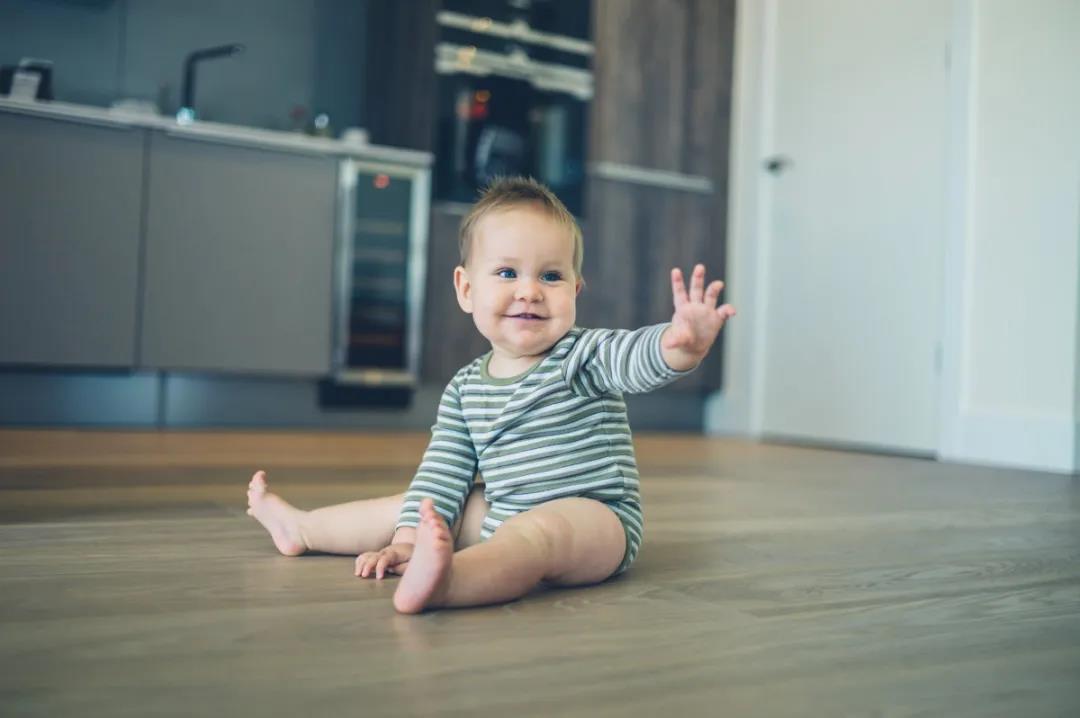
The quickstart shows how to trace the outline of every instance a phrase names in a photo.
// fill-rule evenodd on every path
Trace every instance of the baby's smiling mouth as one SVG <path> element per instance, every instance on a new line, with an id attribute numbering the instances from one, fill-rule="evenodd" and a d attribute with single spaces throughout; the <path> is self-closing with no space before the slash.
<path id="1" fill-rule="evenodd" d="M 541 320 L 546 318 L 530 313 L 518 313 L 520 314 L 515 314 L 505 315 L 511 318 L 523 319 L 530 320 Z"/>

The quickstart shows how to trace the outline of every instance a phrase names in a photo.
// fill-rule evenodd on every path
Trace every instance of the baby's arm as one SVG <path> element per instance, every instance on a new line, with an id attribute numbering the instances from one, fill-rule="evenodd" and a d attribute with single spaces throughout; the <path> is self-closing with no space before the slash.
<path id="1" fill-rule="evenodd" d="M 465 375 L 464 369 L 456 375 L 447 386 L 440 401 L 436 422 L 432 429 L 432 436 L 421 463 L 406 493 L 396 528 L 394 543 L 415 539 L 415 529 L 420 521 L 419 508 L 422 498 L 431 498 L 437 511 L 451 527 L 461 512 L 474 482 L 478 461 L 473 444 L 464 420 L 459 387 Z"/>
<path id="2" fill-rule="evenodd" d="M 475 479 L 477 459 L 473 445 L 465 424 L 461 405 L 459 389 L 464 370 L 452 379 L 442 396 L 431 438 L 421 463 L 405 495 L 391 544 L 380 550 L 362 554 L 356 559 L 356 576 L 382 578 L 386 572 L 401 573 L 404 566 L 410 560 L 416 539 L 420 503 L 425 498 L 431 498 L 438 512 L 451 527 L 462 511 Z"/>
<path id="3" fill-rule="evenodd" d="M 729 303 L 717 308 L 716 304 L 723 287 L 723 281 L 714 281 L 705 289 L 705 266 L 698 263 L 692 273 L 690 290 L 688 294 L 680 268 L 673 269 L 671 275 L 675 310 L 670 327 L 665 330 L 662 339 L 662 355 L 666 364 L 676 371 L 685 371 L 694 368 L 704 359 L 725 322 L 737 312 Z"/>
<path id="4" fill-rule="evenodd" d="M 636 330 L 586 329 L 570 349 L 563 365 L 564 377 L 573 391 L 581 395 L 594 396 L 612 392 L 641 393 L 653 390 L 673 381 L 697 366 L 707 353 L 723 324 L 736 311 L 729 304 L 716 309 L 716 302 L 723 282 L 713 282 L 708 291 L 704 290 L 704 266 L 698 265 L 695 269 L 689 295 L 684 287 L 681 272 L 676 269 L 671 273 L 676 310 L 671 323 L 645 327 Z"/>

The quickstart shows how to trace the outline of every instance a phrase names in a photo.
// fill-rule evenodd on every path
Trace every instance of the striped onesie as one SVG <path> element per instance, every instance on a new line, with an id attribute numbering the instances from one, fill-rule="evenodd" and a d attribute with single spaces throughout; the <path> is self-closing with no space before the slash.
<path id="1" fill-rule="evenodd" d="M 661 356 L 660 337 L 667 323 L 634 330 L 572 328 L 535 367 L 516 377 L 501 379 L 487 373 L 490 351 L 459 370 L 445 389 L 427 450 L 405 497 L 396 528 L 418 526 L 420 501 L 428 496 L 450 526 L 459 518 L 479 470 L 490 509 L 483 522 L 480 536 L 486 541 L 507 518 L 552 499 L 581 496 L 601 501 L 616 513 L 626 532 L 626 554 L 616 573 L 626 570 L 635 558 L 642 540 L 643 520 L 640 505 L 639 480 L 623 394 L 651 391 L 687 373 L 670 369 Z"/>

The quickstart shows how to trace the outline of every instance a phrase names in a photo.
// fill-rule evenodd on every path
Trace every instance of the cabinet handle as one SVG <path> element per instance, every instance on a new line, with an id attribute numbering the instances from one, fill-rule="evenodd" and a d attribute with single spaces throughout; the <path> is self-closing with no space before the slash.
<path id="1" fill-rule="evenodd" d="M 693 192 L 711 195 L 714 191 L 714 183 L 707 177 L 609 162 L 600 161 L 588 164 L 588 170 L 590 174 L 601 179 L 645 185 L 655 187 Z"/>

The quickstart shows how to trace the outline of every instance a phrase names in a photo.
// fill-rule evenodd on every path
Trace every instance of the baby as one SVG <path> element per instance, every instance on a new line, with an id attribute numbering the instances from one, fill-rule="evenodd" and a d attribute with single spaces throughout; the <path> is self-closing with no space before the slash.
<path id="1" fill-rule="evenodd" d="M 577 296 L 582 287 L 582 234 L 574 218 L 549 190 L 531 179 L 507 178 L 491 185 L 463 220 L 459 236 L 461 263 L 453 272 L 457 301 L 493 348 L 457 372 L 443 393 L 428 449 L 406 493 L 303 512 L 268 491 L 264 471 L 256 472 L 248 489 L 249 511 L 269 532 L 279 552 L 289 556 L 311 551 L 356 555 L 355 575 L 380 579 L 390 572 L 403 575 L 392 599 L 397 611 L 414 614 L 428 608 L 493 604 L 521 598 L 542 582 L 560 586 L 595 584 L 628 569 L 643 539 L 639 482 L 623 394 L 653 390 L 694 369 L 706 355 L 726 320 L 736 313 L 731 305 L 716 306 L 723 284 L 717 280 L 705 287 L 705 267 L 695 266 L 688 291 L 679 268 L 671 272 L 675 311 L 671 323 L 633 330 L 582 329 L 575 326 Z"/>

